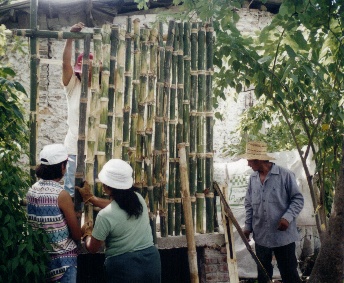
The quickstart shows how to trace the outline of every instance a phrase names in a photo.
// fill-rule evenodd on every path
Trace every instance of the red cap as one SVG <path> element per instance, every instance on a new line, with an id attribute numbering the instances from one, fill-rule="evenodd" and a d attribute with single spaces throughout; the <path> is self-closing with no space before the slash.
<path id="1" fill-rule="evenodd" d="M 77 60 L 74 67 L 74 72 L 76 73 L 80 73 L 81 75 L 82 71 L 82 66 L 83 54 L 85 53 L 81 53 L 77 58 Z M 89 59 L 93 60 L 93 54 L 91 53 L 89 53 Z"/>

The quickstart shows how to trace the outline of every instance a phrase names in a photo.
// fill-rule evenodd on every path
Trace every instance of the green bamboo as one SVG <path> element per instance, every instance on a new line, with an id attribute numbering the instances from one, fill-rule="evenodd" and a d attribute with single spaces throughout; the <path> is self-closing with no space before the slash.
<path id="1" fill-rule="evenodd" d="M 196 131 L 197 127 L 196 123 L 197 103 L 196 105 L 198 88 L 197 83 L 198 78 L 197 63 L 197 51 L 198 53 L 197 36 L 198 32 L 197 23 L 192 23 L 191 35 L 190 39 L 191 49 L 190 55 L 191 53 L 190 87 L 190 152 L 189 156 L 190 180 L 190 194 L 195 197 L 196 189 L 196 175 L 197 171 L 196 154 Z M 192 207 L 193 211 L 194 219 L 196 215 L 196 201 Z"/>
<path id="2" fill-rule="evenodd" d="M 130 97 L 132 85 L 132 33 L 132 22 L 130 17 L 128 17 L 127 22 L 127 30 L 125 38 L 126 45 L 125 52 L 125 71 L 124 75 L 125 77 L 124 98 L 123 121 L 123 131 L 122 152 L 122 160 L 129 161 L 129 137 L 130 131 L 129 133 L 130 127 Z"/>
<path id="3" fill-rule="evenodd" d="M 162 180 L 160 190 L 161 190 L 160 197 L 161 197 L 160 202 L 161 205 L 160 210 L 160 220 L 161 236 L 166 237 L 168 233 L 167 228 L 167 221 L 166 217 L 167 213 L 166 197 L 165 194 L 167 193 L 166 188 L 167 185 L 166 174 L 168 162 L 167 159 L 167 143 L 168 133 L 167 133 L 169 101 L 170 100 L 171 82 L 171 65 L 172 61 L 173 45 L 175 29 L 175 21 L 169 21 L 167 39 L 165 49 L 164 75 L 163 101 L 163 115 L 164 123 L 162 139 L 162 161 L 161 170 Z"/>
<path id="4" fill-rule="evenodd" d="M 206 95 L 205 100 L 206 122 L 206 150 L 205 179 L 205 184 L 207 193 L 206 196 L 206 232 L 210 233 L 214 232 L 214 210 L 216 206 L 216 200 L 214 199 L 213 178 L 213 123 L 212 94 L 212 85 L 213 63 L 213 30 L 212 23 L 208 23 L 206 30 Z"/>
<path id="5" fill-rule="evenodd" d="M 199 23 L 198 40 L 198 88 L 197 111 L 197 118 L 196 116 L 197 124 L 197 186 L 196 203 L 197 207 L 196 224 L 196 232 L 200 233 L 204 233 L 203 216 L 204 218 L 204 201 L 205 179 L 204 172 L 205 174 L 205 150 L 204 133 L 205 119 L 204 115 L 205 93 L 206 90 L 205 85 L 206 82 L 205 77 L 205 28 Z"/>
<path id="6" fill-rule="evenodd" d="M 161 191 L 161 171 L 162 165 L 161 161 L 162 153 L 162 139 L 164 123 L 163 112 L 163 101 L 164 79 L 164 66 L 165 50 L 163 40 L 163 27 L 162 23 L 159 23 L 159 27 L 158 40 L 159 47 L 158 51 L 159 53 L 158 64 L 159 62 L 158 68 L 156 89 L 155 121 L 154 140 L 154 144 L 153 163 L 154 177 L 153 181 L 154 191 L 154 211 L 158 211 Z"/>
<path id="7" fill-rule="evenodd" d="M 88 81 L 89 59 L 90 45 L 91 37 L 87 36 L 84 41 L 84 51 L 82 67 L 81 90 L 79 111 L 79 125 L 78 140 L 77 145 L 78 147 L 77 164 L 75 179 L 76 186 L 82 186 L 85 176 L 85 155 L 86 129 L 87 110 L 88 96 Z M 75 209 L 78 214 L 81 210 L 81 204 L 76 194 L 75 201 Z"/>
<path id="8" fill-rule="evenodd" d="M 138 184 L 136 184 L 136 180 L 141 179 L 141 170 L 136 170 L 136 158 L 137 134 L 138 112 L 138 97 L 140 89 L 139 81 L 140 63 L 141 50 L 140 49 L 140 20 L 136 18 L 133 22 L 133 40 L 134 50 L 133 71 L 132 82 L 133 88 L 132 86 L 131 107 L 131 115 L 130 138 L 129 149 L 130 157 L 129 155 L 130 160 L 130 164 L 134 171 L 135 186 L 140 184 L 141 180 L 138 181 Z"/>
<path id="9" fill-rule="evenodd" d="M 191 26 L 189 22 L 184 22 L 184 28 L 183 41 L 184 45 L 183 51 L 184 57 L 184 88 L 183 111 L 183 141 L 185 144 L 186 155 L 189 159 L 190 151 L 190 103 L 191 83 L 190 79 L 191 61 L 190 38 L 191 30 Z M 193 223 L 195 226 L 195 206 L 196 202 L 195 193 L 195 186 L 192 186 L 192 191 L 190 185 L 190 196 L 191 200 L 192 214 Z M 190 176 L 190 162 L 188 162 L 188 170 Z"/>
<path id="10" fill-rule="evenodd" d="M 113 140 L 114 138 L 113 153 L 113 158 L 121 158 L 122 156 L 123 127 L 123 120 L 124 88 L 124 82 L 125 60 L 125 45 L 126 47 L 125 38 L 126 30 L 120 28 L 119 33 L 119 41 L 117 59 L 117 67 L 115 70 L 115 101 L 114 120 L 115 118 L 114 124 L 115 126 Z"/>
<path id="11" fill-rule="evenodd" d="M 113 127 L 114 105 L 115 83 L 115 72 L 117 60 L 117 54 L 119 42 L 119 29 L 118 25 L 111 25 L 111 35 L 110 40 L 111 44 L 110 55 L 110 72 L 109 83 L 108 100 L 109 98 L 108 107 L 108 112 L 107 125 L 106 138 L 105 153 L 107 161 L 111 159 L 113 155 Z"/>
<path id="12" fill-rule="evenodd" d="M 136 152 L 136 156 L 135 171 L 136 175 L 135 182 L 137 188 L 143 189 L 143 175 L 142 177 L 143 164 L 144 152 L 143 152 L 145 140 L 145 127 L 144 129 L 146 101 L 147 96 L 148 74 L 148 42 L 149 30 L 144 28 L 142 32 L 141 43 L 141 50 L 139 82 L 138 107 L 137 137 Z"/>
<path id="13" fill-rule="evenodd" d="M 108 120 L 109 95 L 110 65 L 110 57 L 111 43 L 110 39 L 111 35 L 111 26 L 108 24 L 104 24 L 101 30 L 102 40 L 100 58 L 103 61 L 95 61 L 94 63 L 98 65 L 102 62 L 101 77 L 101 89 L 99 95 L 99 116 L 98 135 L 96 159 L 97 161 L 97 170 L 95 173 L 96 177 L 106 162 L 106 139 Z M 102 196 L 102 184 L 99 179 L 96 179 L 97 196 Z M 98 67 L 98 72 L 100 71 Z"/>
<path id="14" fill-rule="evenodd" d="M 99 194 L 96 188 L 97 187 L 94 180 L 95 160 L 95 156 L 97 152 L 97 139 L 98 135 L 99 113 L 99 97 L 100 93 L 99 76 L 100 64 L 102 56 L 101 47 L 101 30 L 97 28 L 98 29 L 94 29 L 93 43 L 94 45 L 94 55 L 92 63 L 91 94 L 89 111 L 86 115 L 88 123 L 87 124 L 87 133 L 85 168 L 86 172 L 85 174 L 85 178 L 92 190 L 96 196 L 101 196 L 101 190 Z M 85 204 L 85 221 L 93 221 L 93 206 L 89 204 Z"/>
<path id="15" fill-rule="evenodd" d="M 174 215 L 175 217 L 174 209 L 175 187 L 176 156 L 176 106 L 177 72 L 177 61 L 178 37 L 178 30 L 177 30 L 174 38 L 172 60 L 171 70 L 172 76 L 171 84 L 170 101 L 170 105 L 169 128 L 169 174 L 168 197 L 166 201 L 168 206 L 168 234 L 172 236 L 174 231 L 174 221 L 175 223 Z M 177 219 L 177 213 L 176 216 Z"/>
<path id="16" fill-rule="evenodd" d="M 30 174 L 31 184 L 35 183 L 36 179 L 35 170 L 36 165 L 36 161 L 37 127 L 37 98 L 39 90 L 39 45 L 36 37 L 32 37 L 30 40 L 30 71 L 31 69 L 30 78 L 30 116 L 29 120 L 30 134 L 29 140 L 30 148 L 30 156 L 29 160 L 30 166 Z M 30 27 L 35 30 L 37 29 L 37 0 L 32 0 L 30 8 L 32 13 L 30 20 Z"/>
<path id="17" fill-rule="evenodd" d="M 153 141 L 154 111 L 155 92 L 157 73 L 157 55 L 158 51 L 157 38 L 158 32 L 155 28 L 150 31 L 149 41 L 150 51 L 148 81 L 147 113 L 147 117 L 145 145 L 145 151 L 146 149 L 145 157 L 145 172 L 147 181 L 147 185 L 149 205 L 149 213 L 150 223 L 152 230 L 154 243 L 158 242 L 157 241 L 156 228 L 156 215 L 157 211 L 155 209 L 153 188 L 154 190 L 153 181 L 153 156 L 152 147 Z"/>

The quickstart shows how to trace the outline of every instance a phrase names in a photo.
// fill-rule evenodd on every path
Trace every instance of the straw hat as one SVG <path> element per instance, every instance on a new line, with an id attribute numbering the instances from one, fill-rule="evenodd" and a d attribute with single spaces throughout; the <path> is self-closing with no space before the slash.
<path id="1" fill-rule="evenodd" d="M 267 145 L 265 142 L 255 141 L 250 141 L 252 142 L 248 142 L 246 146 L 246 153 L 237 157 L 241 158 L 249 160 L 275 160 L 275 158 L 267 154 Z"/>

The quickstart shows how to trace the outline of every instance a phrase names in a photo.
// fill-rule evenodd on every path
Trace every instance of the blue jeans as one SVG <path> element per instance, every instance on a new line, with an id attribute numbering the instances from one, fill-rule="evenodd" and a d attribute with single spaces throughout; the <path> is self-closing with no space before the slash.
<path id="1" fill-rule="evenodd" d="M 77 164 L 76 166 L 76 160 L 77 156 L 75 155 L 68 155 L 69 159 L 67 163 L 66 172 L 64 176 L 64 188 L 72 197 L 74 196 L 75 184 L 75 176 Z"/>
<path id="2" fill-rule="evenodd" d="M 63 276 L 59 281 L 59 283 L 76 283 L 77 275 L 77 268 L 74 266 L 70 266 L 66 271 Z"/>

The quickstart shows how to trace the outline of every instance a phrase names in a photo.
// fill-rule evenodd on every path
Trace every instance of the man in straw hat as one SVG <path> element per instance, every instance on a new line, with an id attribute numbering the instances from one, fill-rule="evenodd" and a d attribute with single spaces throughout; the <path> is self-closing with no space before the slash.
<path id="1" fill-rule="evenodd" d="M 271 279 L 273 274 L 272 255 L 274 252 L 283 283 L 297 283 L 301 282 L 297 269 L 297 261 L 295 253 L 295 241 L 299 241 L 299 236 L 296 225 L 296 219 L 303 207 L 304 203 L 304 199 L 297 185 L 294 173 L 269 161 L 275 159 L 267 154 L 267 143 L 257 141 L 247 142 L 245 154 L 238 157 L 247 159 L 249 165 L 254 171 L 250 177 L 247 191 L 245 199 L 245 206 L 246 214 L 244 232 L 247 240 L 252 232 L 255 243 L 256 253 Z M 258 268 L 258 283 L 266 283 L 264 273 Z"/>

